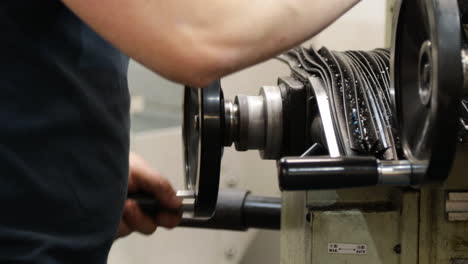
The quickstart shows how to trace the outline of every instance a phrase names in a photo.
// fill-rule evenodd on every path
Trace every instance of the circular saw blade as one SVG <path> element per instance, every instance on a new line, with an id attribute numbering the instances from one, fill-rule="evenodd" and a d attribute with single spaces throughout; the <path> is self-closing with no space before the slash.
<path id="1" fill-rule="evenodd" d="M 207 87 L 202 89 L 189 87 L 185 87 L 183 110 L 184 115 L 183 120 L 184 166 L 185 164 L 185 179 L 186 189 L 195 192 L 194 217 L 211 217 L 215 211 L 219 186 L 220 166 L 223 148 L 222 140 L 223 130 L 224 104 L 220 81 L 216 81 Z"/>
<path id="2" fill-rule="evenodd" d="M 461 58 L 461 25 L 457 0 L 407 0 L 398 2 L 395 7 L 397 18 L 394 25 L 392 57 L 392 77 L 397 115 L 397 122 L 405 157 L 414 164 L 421 164 L 424 170 L 412 179 L 415 184 L 426 182 L 444 180 L 448 175 L 455 155 L 457 140 L 457 109 L 460 99 L 463 84 Z"/>

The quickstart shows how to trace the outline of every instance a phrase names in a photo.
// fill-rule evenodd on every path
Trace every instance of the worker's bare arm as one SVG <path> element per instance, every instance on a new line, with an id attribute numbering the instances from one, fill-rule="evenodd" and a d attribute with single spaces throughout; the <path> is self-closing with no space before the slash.
<path id="1" fill-rule="evenodd" d="M 101 35 L 123 51 L 152 70 L 174 81 L 198 86 L 202 86 L 214 79 L 262 61 L 298 44 L 316 34 L 357 3 L 360 0 L 98 0 L 62 0 L 65 4 Z"/>

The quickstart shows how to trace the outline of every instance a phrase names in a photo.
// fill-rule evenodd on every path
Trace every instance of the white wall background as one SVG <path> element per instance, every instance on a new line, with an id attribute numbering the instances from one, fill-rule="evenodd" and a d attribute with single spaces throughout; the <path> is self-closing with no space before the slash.
<path id="1" fill-rule="evenodd" d="M 252 230 L 248 232 L 213 231 L 178 228 L 172 231 L 160 230 L 150 237 L 144 237 L 136 234 L 116 242 L 111 252 L 109 264 L 139 263 L 173 263 L 212 264 L 235 263 L 279 263 L 279 232 Z M 182 188 L 182 147 L 180 131 L 182 87 L 164 80 L 132 61 L 129 71 L 129 82 L 132 95 L 133 122 L 132 149 L 142 155 L 156 168 L 169 178 L 176 188 Z M 315 47 L 326 46 L 331 49 L 341 50 L 354 49 L 371 49 L 383 46 L 385 35 L 385 0 L 364 0 L 338 21 L 305 45 L 311 44 Z M 252 190 L 255 194 L 279 196 L 274 162 L 261 161 L 257 152 L 238 153 L 227 148 L 222 164 L 221 188 L 233 187 Z M 237 94 L 257 94 L 261 85 L 274 85 L 278 76 L 289 75 L 289 69 L 275 60 L 271 60 L 223 79 L 222 83 L 226 98 L 232 98 Z"/>

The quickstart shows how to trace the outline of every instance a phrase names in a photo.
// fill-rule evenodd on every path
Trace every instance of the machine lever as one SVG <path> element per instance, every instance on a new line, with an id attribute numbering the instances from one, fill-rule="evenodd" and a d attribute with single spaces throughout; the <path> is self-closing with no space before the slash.
<path id="1" fill-rule="evenodd" d="M 181 190 L 177 192 L 176 196 L 183 199 L 183 204 L 181 208 L 177 209 L 170 208 L 166 208 L 162 207 L 159 201 L 155 199 L 154 195 L 150 193 L 144 192 L 129 193 L 127 197 L 129 199 L 135 200 L 145 214 L 150 215 L 155 215 L 163 211 L 168 213 L 177 214 L 186 214 L 190 215 L 193 214 L 195 196 L 193 191 Z"/>
<path id="2" fill-rule="evenodd" d="M 216 208 L 214 215 L 210 219 L 183 218 L 180 226 L 185 227 L 228 230 L 239 231 L 245 231 L 251 228 L 275 230 L 279 230 L 281 223 L 281 198 L 275 197 L 252 196 L 249 191 L 232 189 L 226 189 L 219 192 Z"/>
<path id="3" fill-rule="evenodd" d="M 279 184 L 282 190 L 301 190 L 324 189 L 333 189 L 354 187 L 369 186 L 377 185 L 379 180 L 378 163 L 374 157 L 339 157 L 335 158 L 326 156 L 328 157 L 313 157 L 291 158 L 283 158 L 278 163 Z"/>
<path id="4" fill-rule="evenodd" d="M 417 179 L 419 175 L 424 172 L 427 167 L 425 164 L 413 164 L 406 160 L 379 160 L 374 157 L 353 156 L 339 157 L 301 157 L 283 158 L 278 163 L 278 172 L 280 188 L 287 191 L 299 190 L 332 189 L 372 186 L 381 184 L 405 186 L 414 183 L 412 179 Z"/>
<path id="5" fill-rule="evenodd" d="M 184 227 L 211 229 L 217 229 L 241 231 L 245 231 L 252 228 L 279 230 L 281 218 L 281 199 L 274 197 L 264 197 L 251 195 L 249 191 L 230 189 L 219 191 L 216 210 L 213 216 L 209 218 L 202 218 L 184 217 L 179 226 Z M 177 214 L 185 213 L 186 209 L 182 208 L 179 210 L 162 208 L 159 202 L 155 200 L 153 195 L 146 193 L 134 193 L 128 195 L 128 198 L 136 201 L 145 214 L 153 216 L 162 211 Z M 178 191 L 178 197 L 185 197 Z"/>

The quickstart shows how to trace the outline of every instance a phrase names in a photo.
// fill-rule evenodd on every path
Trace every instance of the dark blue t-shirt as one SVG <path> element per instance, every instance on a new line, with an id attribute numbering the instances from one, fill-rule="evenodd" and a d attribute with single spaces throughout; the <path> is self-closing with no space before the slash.
<path id="1" fill-rule="evenodd" d="M 128 172 L 129 131 L 129 96 L 126 78 L 128 59 L 101 38 L 74 15 L 59 0 L 1 0 L 0 5 L 0 204 L 0 263 L 79 264 L 105 263 L 120 220 L 125 197 Z"/>

